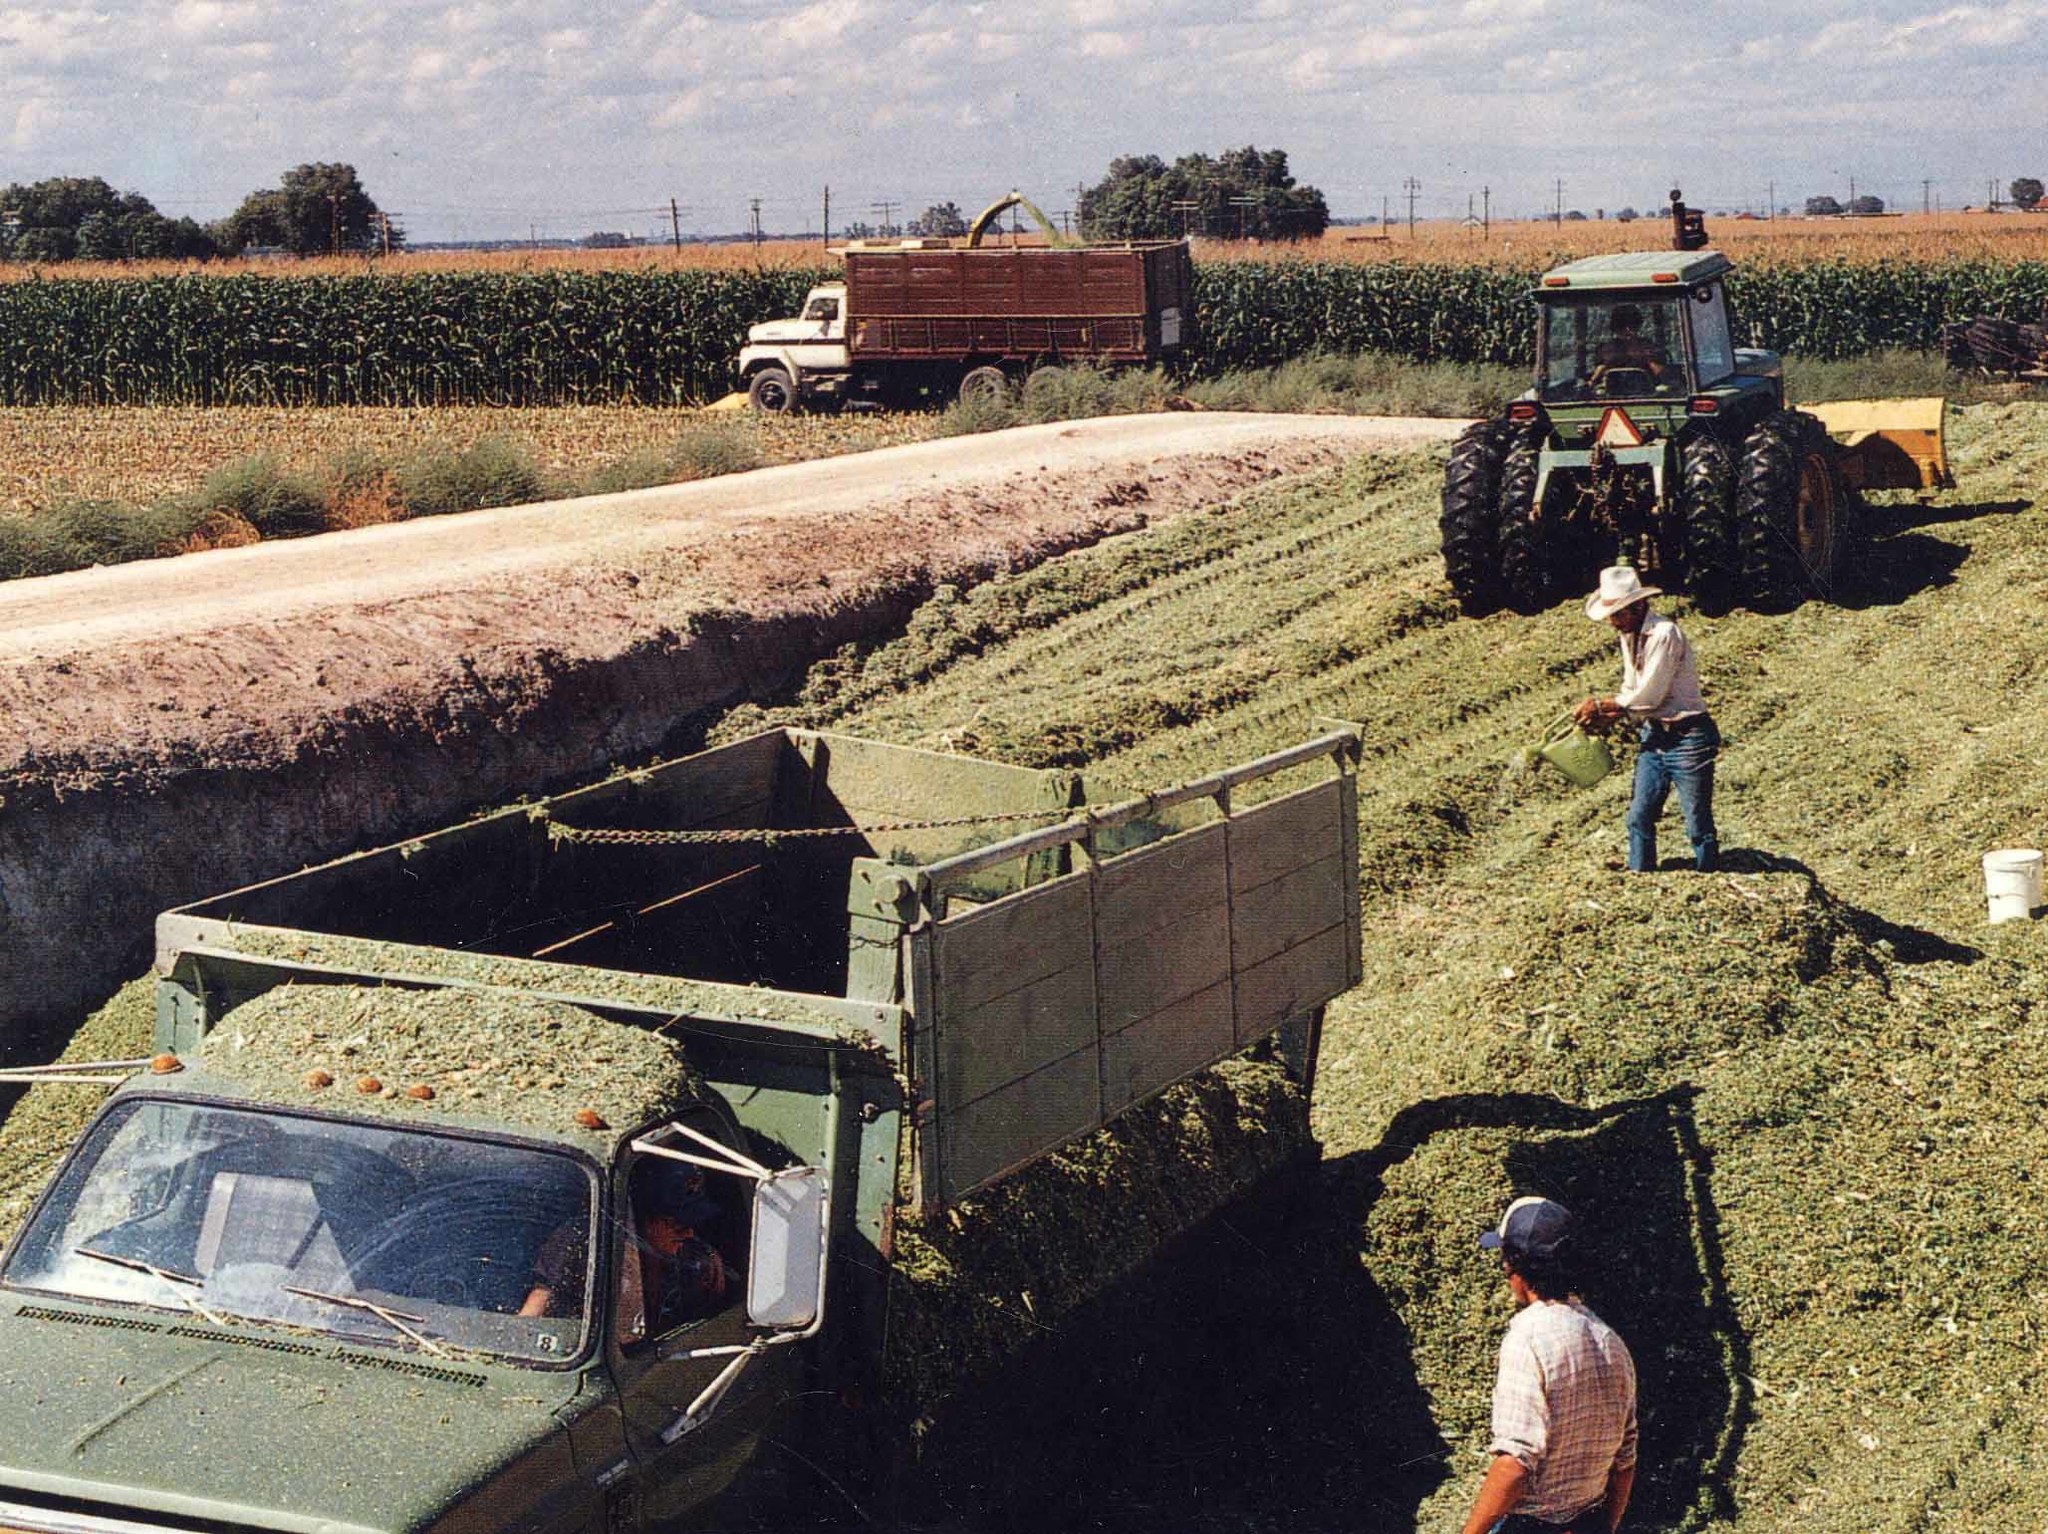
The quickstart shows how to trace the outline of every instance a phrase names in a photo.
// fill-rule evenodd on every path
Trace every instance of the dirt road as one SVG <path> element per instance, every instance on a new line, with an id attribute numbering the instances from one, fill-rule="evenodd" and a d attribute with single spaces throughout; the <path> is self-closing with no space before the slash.
<path id="1" fill-rule="evenodd" d="M 1214 457 L 1311 445 L 1322 448 L 1410 445 L 1452 437 L 1463 423 L 1417 418 L 1284 417 L 1236 413 L 1178 413 L 1062 423 L 878 450 L 677 486 L 494 510 L 153 562 L 102 568 L 0 586 L 0 659 L 55 655 L 345 607 L 360 607 L 438 594 L 492 593 L 510 581 L 578 579 L 594 566 L 631 566 L 801 518 L 812 524 L 849 515 L 887 522 L 914 500 L 923 514 L 930 496 L 982 499 L 1005 481 L 1149 473 L 1179 455 Z M 816 543 L 828 574 L 834 537 L 829 526 Z"/>
<path id="2" fill-rule="evenodd" d="M 1273 476 L 1324 466 L 1366 448 L 1426 443 L 1454 433 L 1457 423 L 1194 413 L 1061 424 L 903 447 L 628 494 L 491 511 L 0 585 L 0 744 L 0 1058 L 37 1056 L 39 1026 L 61 1026 L 142 966 L 155 912 L 690 743 L 694 715 L 775 688 L 842 645 L 886 633 L 941 584 L 969 584 L 1150 523 L 1219 503 Z"/>

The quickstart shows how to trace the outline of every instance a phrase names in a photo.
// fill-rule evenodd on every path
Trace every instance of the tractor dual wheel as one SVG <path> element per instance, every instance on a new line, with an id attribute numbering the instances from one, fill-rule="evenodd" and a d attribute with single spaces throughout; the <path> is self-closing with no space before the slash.
<path id="1" fill-rule="evenodd" d="M 1503 595 L 1498 562 L 1502 466 L 1516 429 L 1505 421 L 1480 421 L 1468 427 L 1454 443 L 1446 469 L 1438 524 L 1446 576 L 1464 613 L 1480 617 L 1500 607 Z"/>
<path id="2" fill-rule="evenodd" d="M 768 414 L 790 413 L 798 407 L 798 393 L 791 375 L 783 367 L 771 366 L 762 369 L 753 375 L 747 391 L 750 405 L 754 410 Z"/>
<path id="3" fill-rule="evenodd" d="M 1534 614 L 1549 604 L 1553 590 L 1552 565 L 1556 530 L 1543 517 L 1535 497 L 1544 435 L 1540 428 L 1517 433 L 1511 440 L 1501 466 L 1498 529 L 1495 546 L 1498 577 L 1507 605 L 1520 614 Z"/>
<path id="4" fill-rule="evenodd" d="M 1726 611 L 1738 596 L 1741 568 L 1736 516 L 1736 475 L 1734 458 L 1724 441 L 1700 431 L 1683 442 L 1680 448 L 1680 480 L 1676 501 L 1676 544 L 1682 551 L 1683 584 L 1702 610 L 1712 615 Z"/>
<path id="5" fill-rule="evenodd" d="M 1743 455 L 1737 512 L 1743 586 L 1750 600 L 1766 602 L 1796 598 L 1802 592 L 1832 597 L 1842 561 L 1850 512 L 1832 442 L 1820 420 L 1803 412 L 1785 409 L 1766 418 L 1748 436 Z"/>

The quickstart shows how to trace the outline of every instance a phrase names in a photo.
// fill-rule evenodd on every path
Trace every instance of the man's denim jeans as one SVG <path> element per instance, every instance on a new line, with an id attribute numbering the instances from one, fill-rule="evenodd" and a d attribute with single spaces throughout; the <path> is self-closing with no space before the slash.
<path id="1" fill-rule="evenodd" d="M 1656 825 L 1671 789 L 1675 786 L 1696 866 L 1702 873 L 1714 869 L 1719 850 L 1712 806 L 1714 771 L 1721 736 L 1709 715 L 1699 715 L 1668 725 L 1647 722 L 1640 731 L 1632 800 L 1627 819 L 1630 870 L 1653 871 L 1656 866 Z"/>

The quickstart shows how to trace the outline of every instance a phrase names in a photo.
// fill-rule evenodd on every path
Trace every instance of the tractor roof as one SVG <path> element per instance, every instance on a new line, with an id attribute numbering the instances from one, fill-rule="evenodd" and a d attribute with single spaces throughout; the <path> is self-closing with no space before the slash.
<path id="1" fill-rule="evenodd" d="M 1702 250 L 1689 252 L 1667 251 L 1632 252 L 1594 256 L 1568 263 L 1545 274 L 1542 281 L 1544 288 L 1585 289 L 1645 288 L 1689 284 L 1714 278 L 1732 270 L 1733 264 L 1719 251 Z"/>

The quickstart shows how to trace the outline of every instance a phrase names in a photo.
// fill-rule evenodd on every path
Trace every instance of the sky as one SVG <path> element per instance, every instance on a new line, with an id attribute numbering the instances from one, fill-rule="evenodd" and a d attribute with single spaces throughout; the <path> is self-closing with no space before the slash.
<path id="1" fill-rule="evenodd" d="M 1489 192 L 1494 216 L 1548 213 L 1559 192 L 1567 209 L 1652 208 L 1673 184 L 1710 209 L 1796 205 L 1814 193 L 1874 192 L 1896 207 L 1959 206 L 2023 174 L 2048 179 L 2048 0 L 1941 5 L 1924 0 L 1464 0 L 1410 7 L 1327 0 L 1039 0 L 938 4 L 899 0 L 660 0 L 634 5 L 591 0 L 357 0 L 347 6 L 250 0 L 119 0 L 27 6 L 0 0 L 0 183 L 95 174 L 175 215 L 216 218 L 299 162 L 345 160 L 416 241 L 669 231 L 671 198 L 685 235 L 746 229 L 755 197 L 769 232 L 818 230 L 829 185 L 834 227 L 951 200 L 970 215 L 1014 186 L 1056 215 L 1119 154 L 1281 148 L 1339 216 L 1403 215 L 1411 179 L 1419 217 L 1458 217 Z"/>

